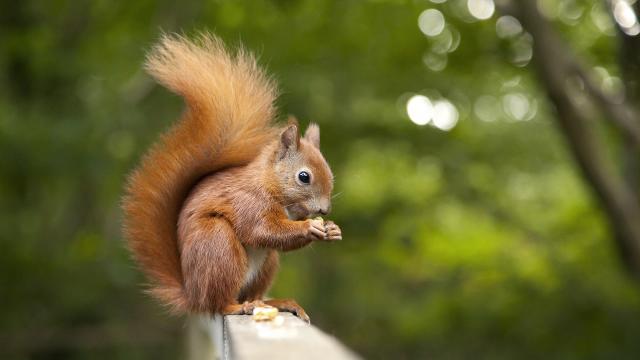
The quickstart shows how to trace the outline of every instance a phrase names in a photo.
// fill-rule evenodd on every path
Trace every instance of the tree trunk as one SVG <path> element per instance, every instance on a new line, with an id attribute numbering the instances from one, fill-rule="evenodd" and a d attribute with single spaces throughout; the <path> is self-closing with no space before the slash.
<path id="1" fill-rule="evenodd" d="M 534 0 L 519 0 L 510 2 L 510 7 L 504 7 L 502 10 L 516 16 L 525 28 L 534 38 L 533 57 L 540 83 L 557 111 L 557 122 L 586 180 L 590 184 L 608 219 L 623 262 L 636 281 L 640 281 L 640 204 L 636 195 L 634 179 L 630 176 L 625 179 L 621 176 L 619 169 L 612 166 L 604 151 L 605 143 L 599 138 L 594 126 L 592 115 L 576 104 L 568 86 L 568 80 L 575 78 L 584 82 L 586 92 L 600 112 L 620 130 L 623 138 L 627 139 L 634 155 L 638 148 L 637 132 L 639 128 L 633 109 L 626 103 L 619 104 L 612 101 L 592 81 L 588 74 L 570 51 L 568 45 L 562 41 L 551 25 L 540 13 Z M 637 72 L 637 66 L 632 69 Z"/>

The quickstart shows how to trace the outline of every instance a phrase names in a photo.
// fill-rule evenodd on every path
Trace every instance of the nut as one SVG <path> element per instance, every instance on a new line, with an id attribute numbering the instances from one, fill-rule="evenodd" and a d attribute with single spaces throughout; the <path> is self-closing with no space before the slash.
<path id="1" fill-rule="evenodd" d="M 274 319 L 275 319 L 279 312 L 277 308 L 270 306 L 266 305 L 268 306 L 262 306 L 256 307 L 253 309 L 253 313 L 252 317 L 254 321 L 270 321 Z"/>

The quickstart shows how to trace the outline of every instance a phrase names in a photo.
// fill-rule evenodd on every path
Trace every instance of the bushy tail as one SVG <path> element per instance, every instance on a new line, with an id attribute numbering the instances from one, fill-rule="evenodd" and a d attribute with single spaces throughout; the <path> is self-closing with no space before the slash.
<path id="1" fill-rule="evenodd" d="M 210 34 L 201 34 L 194 43 L 178 35 L 165 35 L 147 57 L 145 68 L 157 81 L 186 100 L 187 110 L 181 119 L 153 146 L 130 176 L 123 204 L 125 235 L 136 260 L 152 283 L 151 293 L 178 313 L 188 310 L 183 292 L 181 268 L 177 244 L 177 222 L 180 209 L 189 191 L 200 178 L 222 168 L 245 164 L 254 159 L 267 142 L 273 139 L 276 89 L 274 84 L 257 65 L 254 56 L 242 49 L 230 54 L 220 39 Z"/>

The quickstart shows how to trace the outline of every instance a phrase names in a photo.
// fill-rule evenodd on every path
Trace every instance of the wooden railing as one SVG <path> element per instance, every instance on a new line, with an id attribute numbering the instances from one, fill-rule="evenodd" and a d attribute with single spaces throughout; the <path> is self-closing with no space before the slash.
<path id="1" fill-rule="evenodd" d="M 325 359 L 350 360 L 359 359 L 357 355 L 343 345 L 334 337 L 324 333 L 317 328 L 288 313 L 280 313 L 283 319 L 279 322 L 256 322 L 249 316 L 240 315 L 218 316 L 214 318 L 195 317 L 190 320 L 188 339 L 188 358 L 192 360 L 213 359 L 225 360 L 274 359 L 302 359 L 306 360 Z"/>

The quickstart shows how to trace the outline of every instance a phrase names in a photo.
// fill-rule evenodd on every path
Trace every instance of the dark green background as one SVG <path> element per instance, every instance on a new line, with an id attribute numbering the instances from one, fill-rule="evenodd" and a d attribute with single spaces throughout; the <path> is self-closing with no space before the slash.
<path id="1" fill-rule="evenodd" d="M 368 358 L 517 358 L 608 359 L 637 358 L 640 352 L 640 290 L 624 275 L 603 215 L 566 148 L 546 98 L 537 85 L 530 63 L 514 63 L 514 55 L 531 45 L 524 34 L 505 39 L 496 36 L 496 18 L 472 22 L 463 0 L 450 0 L 440 5 L 427 1 L 170 1 L 54 1 L 0 1 L 0 357 L 7 359 L 91 359 L 180 358 L 183 348 L 184 319 L 167 316 L 166 311 L 140 292 L 143 279 L 123 246 L 119 202 L 125 178 L 148 146 L 182 112 L 182 100 L 159 87 L 140 70 L 144 55 L 163 31 L 193 34 L 200 30 L 212 30 L 231 44 L 242 43 L 259 54 L 260 61 L 279 82 L 282 93 L 278 103 L 283 116 L 292 112 L 305 124 L 312 119 L 321 125 L 323 151 L 335 171 L 337 195 L 331 217 L 343 228 L 344 242 L 318 245 L 283 255 L 282 269 L 270 295 L 296 298 L 310 314 L 313 322 Z M 590 64 L 604 68 L 616 85 L 616 42 L 613 25 L 600 1 L 546 1 L 557 27 L 579 55 Z M 459 110 L 459 123 L 450 132 L 411 123 L 404 107 L 412 93 L 449 99 Z M 426 67 L 422 57 L 437 54 L 438 38 L 427 38 L 418 27 L 418 15 L 430 7 L 442 11 L 449 30 L 460 35 L 459 47 L 447 55 L 447 68 L 436 72 Z M 525 122 L 510 117 L 505 95 L 518 93 L 527 98 L 536 116 Z M 478 117 L 473 106 L 482 95 L 494 97 L 487 122 Z M 595 25 L 594 18 L 612 29 L 603 31 Z"/>

